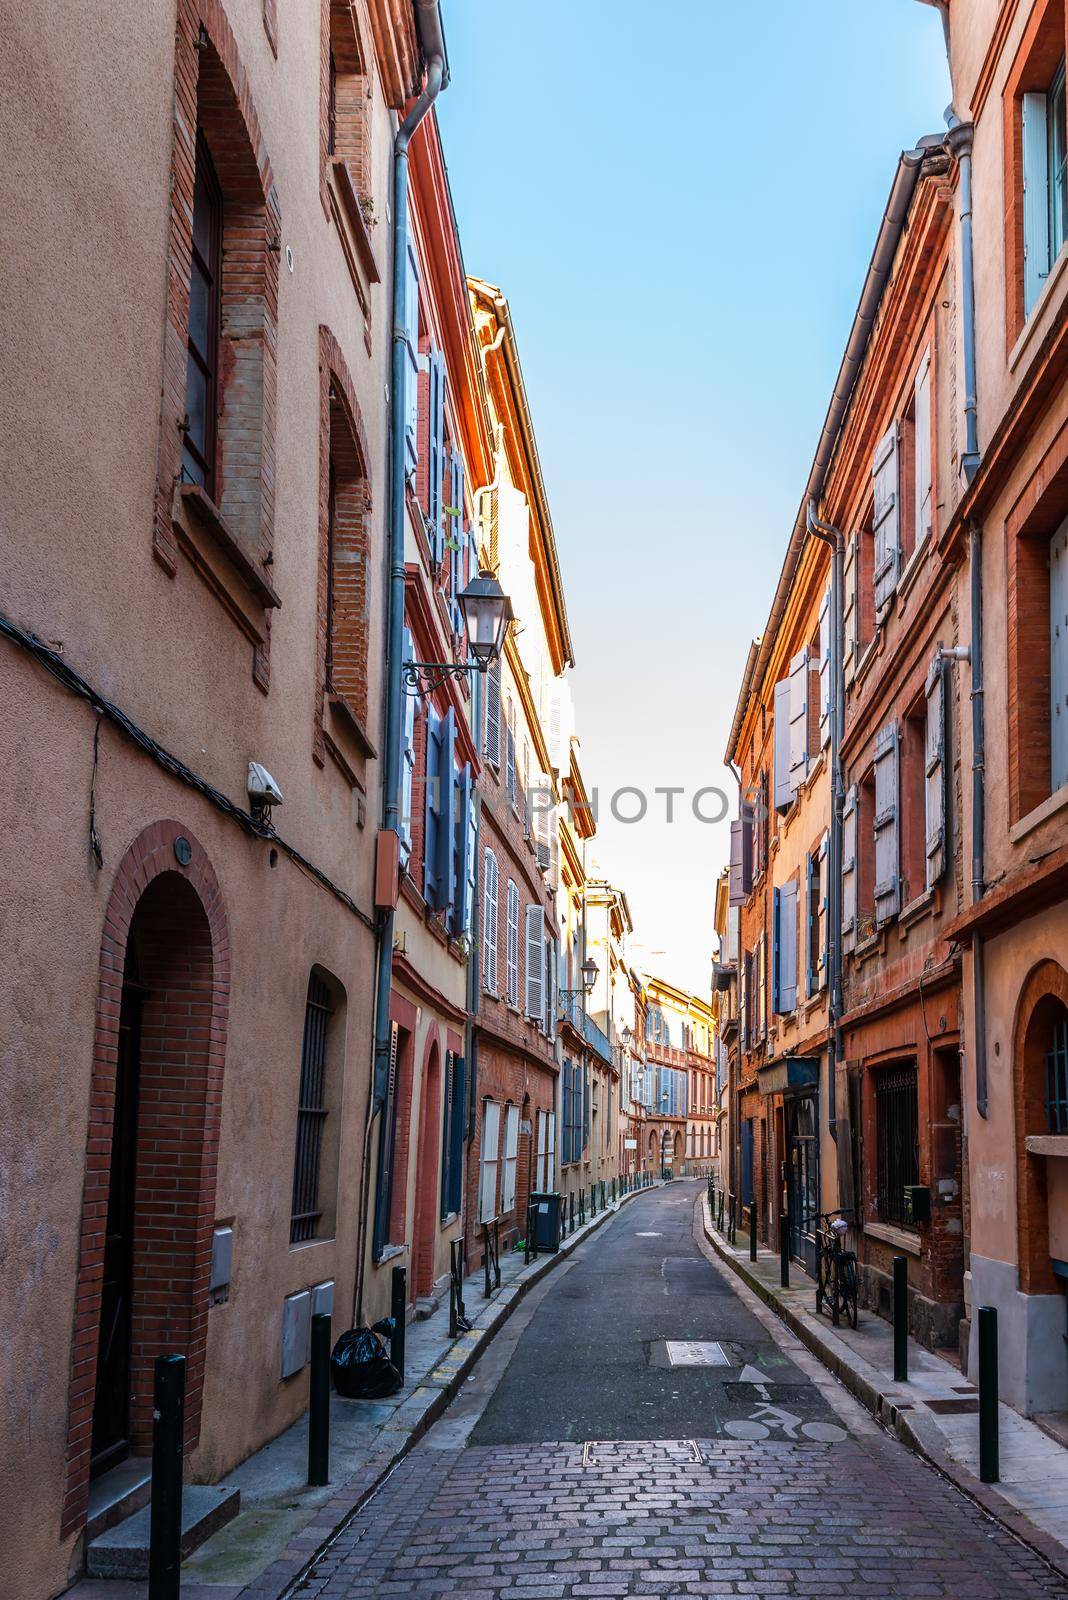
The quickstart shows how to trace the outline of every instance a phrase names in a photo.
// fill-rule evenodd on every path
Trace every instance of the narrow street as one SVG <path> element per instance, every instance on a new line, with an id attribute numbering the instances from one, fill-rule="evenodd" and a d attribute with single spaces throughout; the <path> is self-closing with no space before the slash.
<path id="1" fill-rule="evenodd" d="M 771 1315 L 709 1259 L 693 1230 L 700 1185 L 681 1181 L 637 1198 L 522 1304 L 443 1418 L 342 1531 L 297 1591 L 303 1598 L 458 1594 L 470 1600 L 506 1594 L 544 1600 L 567 1596 L 862 1596 L 1008 1600 L 1068 1593 L 1044 1564 L 876 1424 Z"/>

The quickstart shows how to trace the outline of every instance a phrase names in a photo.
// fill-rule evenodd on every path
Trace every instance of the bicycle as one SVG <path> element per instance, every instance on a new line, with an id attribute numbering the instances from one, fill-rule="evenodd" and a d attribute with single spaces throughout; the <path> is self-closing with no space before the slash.
<path id="1" fill-rule="evenodd" d="M 833 1326 L 839 1326 L 843 1311 L 854 1330 L 858 1324 L 858 1277 L 856 1251 L 845 1247 L 845 1241 L 852 1225 L 852 1213 L 844 1211 L 819 1213 L 816 1220 L 823 1225 L 816 1228 L 817 1260 L 816 1311 L 821 1315 L 825 1304 L 829 1304 Z"/>

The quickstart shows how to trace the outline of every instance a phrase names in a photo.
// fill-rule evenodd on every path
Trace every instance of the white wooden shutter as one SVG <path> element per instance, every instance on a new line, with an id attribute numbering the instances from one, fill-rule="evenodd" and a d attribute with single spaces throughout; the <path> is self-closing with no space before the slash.
<path id="1" fill-rule="evenodd" d="M 552 1111 L 547 1114 L 547 1134 L 545 1164 L 543 1179 L 543 1189 L 547 1190 L 551 1189 L 555 1182 L 556 1130 L 556 1113 Z"/>
<path id="2" fill-rule="evenodd" d="M 480 1160 L 480 1195 L 479 1222 L 491 1221 L 496 1217 L 498 1152 L 499 1148 L 500 1105 L 488 1099 L 484 1105 Z"/>
<path id="3" fill-rule="evenodd" d="M 526 911 L 526 937 L 525 1010 L 528 1017 L 538 1021 L 544 1014 L 544 917 L 540 905 L 529 905 Z"/>
<path id="4" fill-rule="evenodd" d="M 557 992 L 558 946 L 555 938 L 547 933 L 544 940 L 545 982 L 545 1000 L 544 1027 L 547 1037 L 552 1041 L 555 1037 L 557 1014 Z"/>
<path id="5" fill-rule="evenodd" d="M 484 746 L 487 759 L 493 766 L 499 769 L 501 762 L 501 666 L 499 658 L 491 663 L 486 675 L 486 709 Z"/>
<path id="6" fill-rule="evenodd" d="M 796 791 L 807 775 L 808 763 L 808 715 L 809 659 L 807 650 L 802 650 L 791 660 L 789 681 L 790 685 L 790 782 L 792 790 Z"/>
<path id="7" fill-rule="evenodd" d="M 789 1014 L 795 1010 L 797 1002 L 797 970 L 798 960 L 797 931 L 797 883 L 792 881 L 781 886 L 778 891 L 777 904 L 778 923 L 776 933 L 775 1009 L 780 1014 Z"/>
<path id="8" fill-rule="evenodd" d="M 498 994 L 498 865 L 493 851 L 487 847 L 484 853 L 483 880 L 483 913 L 482 924 L 483 946 L 483 980 L 485 989 L 493 995 Z"/>
<path id="9" fill-rule="evenodd" d="M 730 823 L 729 906 L 734 909 L 744 903 L 746 897 L 742 889 L 742 822 L 738 820 Z"/>
<path id="10" fill-rule="evenodd" d="M 819 614 L 819 732 L 821 748 L 829 743 L 830 736 L 831 635 L 830 630 L 830 583 L 822 596 Z"/>
<path id="11" fill-rule="evenodd" d="M 915 503 L 915 546 L 917 550 L 930 533 L 932 525 L 932 416 L 931 393 L 931 352 L 927 348 L 922 359 L 915 384 L 914 421 Z"/>
<path id="12" fill-rule="evenodd" d="M 898 576 L 900 547 L 899 462 L 897 423 L 889 428 L 877 446 L 873 457 L 872 470 L 874 498 L 873 524 L 874 544 L 874 595 L 876 610 L 881 610 L 889 601 L 896 587 Z"/>
<path id="13" fill-rule="evenodd" d="M 926 682 L 925 801 L 926 862 L 925 887 L 930 888 L 943 876 L 946 861 L 945 688 L 943 664 L 937 652 L 928 671 Z"/>
<path id="14" fill-rule="evenodd" d="M 510 1004 L 518 1006 L 519 989 L 519 942 L 520 896 L 518 886 L 509 878 L 507 885 L 506 981 L 507 1000 Z"/>
<path id="15" fill-rule="evenodd" d="M 790 725 L 791 685 L 788 677 L 776 684 L 774 689 L 773 718 L 774 769 L 773 776 L 773 803 L 776 810 L 781 811 L 788 809 L 793 800 L 794 788 L 791 779 L 790 752 Z"/>
<path id="16" fill-rule="evenodd" d="M 843 813 L 842 860 L 842 943 L 843 953 L 847 953 L 855 947 L 857 926 L 857 827 L 859 794 L 857 786 L 853 784 L 844 796 Z"/>
<path id="17" fill-rule="evenodd" d="M 828 833 L 825 832 L 820 843 L 817 856 L 819 872 L 818 892 L 819 898 L 817 913 L 818 933 L 817 937 L 818 949 L 817 988 L 821 988 L 826 984 L 828 967 L 828 925 L 829 875 Z"/>
<path id="18" fill-rule="evenodd" d="M 402 760 L 402 791 L 401 795 L 399 836 L 400 842 L 399 853 L 401 865 L 406 866 L 411 854 L 412 842 L 412 818 L 415 754 L 415 727 L 420 697 L 404 688 L 404 718 Z M 413 637 L 409 629 L 404 629 L 402 639 L 402 658 L 405 663 L 415 660 Z"/>
<path id="19" fill-rule="evenodd" d="M 539 771 L 536 776 L 535 787 L 530 794 L 530 801 L 534 816 L 534 833 L 538 866 L 545 872 L 549 870 L 551 858 L 550 839 L 554 825 L 551 780 L 545 772 Z"/>
<path id="20" fill-rule="evenodd" d="M 882 729 L 876 738 L 874 760 L 875 796 L 874 832 L 875 840 L 875 915 L 877 924 L 882 924 L 897 914 L 900 907 L 899 792 L 899 736 L 897 720 L 893 720 Z"/>
<path id="21" fill-rule="evenodd" d="M 1024 233 L 1024 315 L 1029 314 L 1042 291 L 1050 270 L 1049 198 L 1049 153 L 1047 97 L 1044 92 L 1028 92 L 1022 98 L 1023 215 Z"/>
<path id="22" fill-rule="evenodd" d="M 500 1211 L 502 1215 L 512 1210 L 515 1204 L 517 1159 L 518 1153 L 519 1107 L 513 1103 L 506 1107 L 505 1118 L 504 1158 L 502 1172 L 501 1198 Z"/>
<path id="23" fill-rule="evenodd" d="M 546 1160 L 548 1133 L 548 1115 L 545 1111 L 539 1110 L 536 1115 L 536 1140 L 535 1185 L 536 1192 L 543 1192 L 547 1189 L 546 1170 Z"/>
<path id="24" fill-rule="evenodd" d="M 855 532 L 847 541 L 844 554 L 843 577 L 843 653 L 846 684 L 852 682 L 855 673 L 859 651 L 858 557 L 858 536 Z"/>
<path id="25" fill-rule="evenodd" d="M 1051 792 L 1055 792 L 1068 782 L 1068 519 L 1057 530 L 1050 542 L 1050 708 L 1051 730 Z"/>
<path id="26" fill-rule="evenodd" d="M 509 799 L 513 807 L 517 806 L 518 799 L 517 784 L 514 705 L 509 697 L 506 708 L 505 733 L 505 766 L 506 786 Z"/>

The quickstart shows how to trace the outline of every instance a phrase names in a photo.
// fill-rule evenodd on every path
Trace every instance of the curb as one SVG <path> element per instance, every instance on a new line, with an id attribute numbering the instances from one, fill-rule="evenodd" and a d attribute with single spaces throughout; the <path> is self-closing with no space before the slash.
<path id="1" fill-rule="evenodd" d="M 362 1470 L 346 1481 L 314 1520 L 284 1548 L 265 1570 L 241 1591 L 240 1600 L 286 1600 L 296 1593 L 316 1563 L 398 1465 L 448 1407 L 477 1360 L 526 1294 L 631 1200 L 664 1186 L 661 1179 L 647 1187 L 620 1197 L 562 1243 L 556 1252 L 536 1259 L 532 1266 L 484 1307 L 485 1320 L 457 1338 L 451 1350 L 398 1409 L 394 1425 L 383 1428 L 377 1438 L 386 1441 L 386 1449 L 376 1450 Z"/>
<path id="2" fill-rule="evenodd" d="M 1035 1524 L 990 1485 L 985 1484 L 949 1456 L 942 1445 L 937 1425 L 918 1414 L 904 1411 L 885 1389 L 886 1377 L 851 1351 L 841 1353 L 848 1347 L 780 1301 L 772 1289 L 746 1270 L 746 1264 L 729 1252 L 711 1223 L 706 1196 L 701 1197 L 702 1227 L 705 1238 L 717 1255 L 874 1417 L 1000 1525 L 1043 1559 L 1063 1579 L 1068 1580 L 1068 1549 Z"/>

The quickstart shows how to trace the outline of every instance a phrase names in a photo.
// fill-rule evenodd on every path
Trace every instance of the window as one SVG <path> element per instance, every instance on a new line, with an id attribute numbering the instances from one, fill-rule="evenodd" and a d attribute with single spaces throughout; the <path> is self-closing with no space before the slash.
<path id="1" fill-rule="evenodd" d="M 402 783 L 399 856 L 402 867 L 407 867 L 412 852 L 412 817 L 415 765 L 415 730 L 420 708 L 420 700 L 417 694 L 405 692 L 402 758 Z M 402 639 L 402 661 L 407 663 L 415 660 L 414 642 L 410 631 L 405 627 Z"/>
<path id="2" fill-rule="evenodd" d="M 432 707 L 428 707 L 426 721 L 424 867 L 424 897 L 431 910 L 449 912 L 456 902 L 457 882 L 455 847 L 458 803 L 455 758 L 456 739 L 454 710 L 451 706 L 444 717 L 438 717 Z"/>
<path id="3" fill-rule="evenodd" d="M 483 984 L 486 991 L 493 995 L 498 995 L 498 865 L 493 850 L 485 848 L 483 860 L 483 910 L 482 925 L 483 947 Z"/>
<path id="4" fill-rule="evenodd" d="M 462 1203 L 463 1163 L 463 1142 L 466 1106 L 465 1101 L 466 1083 L 464 1057 L 447 1051 L 445 1061 L 445 1076 L 442 1133 L 441 1220 L 459 1214 Z"/>
<path id="5" fill-rule="evenodd" d="M 1050 542 L 1049 564 L 1050 622 L 1050 725 L 1051 793 L 1068 783 L 1068 519 L 1057 530 Z"/>
<path id="6" fill-rule="evenodd" d="M 298 1101 L 290 1238 L 292 1244 L 323 1236 L 333 1229 L 333 1209 L 323 1204 L 325 1195 L 336 1193 L 337 1163 L 337 1139 L 324 1138 L 329 1120 L 336 1134 L 337 1117 L 330 1118 L 330 1071 L 329 1050 L 332 1022 L 336 1008 L 331 985 L 317 968 L 310 974 L 305 1008 Z"/>
<path id="7" fill-rule="evenodd" d="M 502 1215 L 512 1211 L 515 1205 L 518 1152 L 518 1139 L 520 1114 L 518 1105 L 510 1104 L 505 1108 L 505 1136 L 502 1175 L 500 1211 Z"/>
<path id="8" fill-rule="evenodd" d="M 545 1007 L 545 979 L 544 975 L 545 945 L 544 915 L 541 906 L 534 904 L 526 908 L 525 1009 L 527 1017 L 544 1025 Z"/>
<path id="9" fill-rule="evenodd" d="M 548 1111 L 539 1111 L 537 1125 L 536 1182 L 538 1192 L 547 1192 L 552 1188 L 555 1176 L 555 1141 L 556 1119 L 555 1113 Z"/>
<path id="10" fill-rule="evenodd" d="M 1054 448 L 1036 470 L 1034 480 L 1009 520 L 1009 605 L 1017 620 L 1009 640 L 1009 757 L 1010 821 L 1018 821 L 1068 782 L 1068 519 L 1063 520 L 1063 459 L 1061 447 Z"/>
<path id="11" fill-rule="evenodd" d="M 509 696 L 507 703 L 506 728 L 506 787 L 509 800 L 514 810 L 518 811 L 518 798 L 516 760 L 515 717 L 514 704 Z"/>
<path id="12" fill-rule="evenodd" d="M 483 746 L 486 757 L 490 764 L 499 769 L 501 760 L 501 670 L 500 659 L 496 658 L 490 665 L 485 677 L 486 688 L 484 734 Z"/>
<path id="13" fill-rule="evenodd" d="M 518 886 L 509 878 L 507 886 L 507 925 L 506 970 L 507 998 L 509 1004 L 518 1008 L 519 998 L 519 942 L 520 896 Z"/>
<path id="14" fill-rule="evenodd" d="M 346 166 L 352 187 L 360 198 L 365 214 L 371 187 L 371 111 L 363 52 L 353 8 L 347 0 L 330 0 L 328 23 L 329 32 L 324 75 L 321 92 L 323 98 L 321 154 L 324 186 L 328 164 L 335 159 Z M 324 191 L 324 209 L 330 210 L 328 200 Z"/>
<path id="15" fill-rule="evenodd" d="M 776 1014 L 784 1015 L 794 1012 L 797 1002 L 797 972 L 798 968 L 797 927 L 797 881 L 791 881 L 774 890 L 773 899 L 774 922 L 773 1005 Z"/>
<path id="16" fill-rule="evenodd" d="M 1068 1019 L 1062 1016 L 1051 1028 L 1050 1048 L 1046 1056 L 1046 1099 L 1048 1132 L 1055 1135 L 1068 1135 Z"/>
<path id="17" fill-rule="evenodd" d="M 905 1222 L 904 1187 L 919 1183 L 917 1070 L 913 1063 L 877 1072 L 875 1083 L 877 1155 L 877 1212 L 879 1220 L 899 1225 Z"/>
<path id="18" fill-rule="evenodd" d="M 215 499 L 216 422 L 218 409 L 217 368 L 220 327 L 223 205 L 221 189 L 204 136 L 198 132 L 196 147 L 186 385 L 182 467 L 183 480 L 201 485 L 210 498 Z"/>
<path id="19" fill-rule="evenodd" d="M 827 857 L 828 841 L 826 833 L 817 847 L 807 857 L 806 871 L 807 883 L 805 936 L 806 994 L 811 997 L 823 987 L 826 981 L 827 887 Z"/>
<path id="20" fill-rule="evenodd" d="M 369 751 L 365 730 L 368 713 L 368 670 L 370 641 L 369 552 L 370 493 L 365 463 L 363 430 L 356 399 L 341 350 L 329 329 L 319 326 L 320 399 L 320 605 L 321 663 L 316 750 L 320 765 L 324 758 L 322 694 L 342 703 L 341 736 L 334 727 L 335 738 L 354 734 L 357 749 L 365 759 Z"/>
<path id="21" fill-rule="evenodd" d="M 497 1215 L 497 1176 L 499 1160 L 500 1105 L 487 1099 L 484 1103 L 480 1153 L 480 1191 L 479 1218 L 480 1222 L 492 1221 Z"/>
<path id="22" fill-rule="evenodd" d="M 1048 87 L 1023 93 L 1021 110 L 1022 130 L 1024 279 L 1024 315 L 1030 315 L 1064 243 L 1068 221 L 1068 187 L 1066 183 L 1066 133 L 1065 62 L 1063 56 Z"/>

